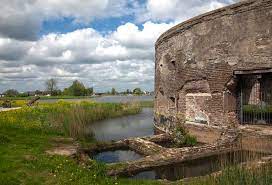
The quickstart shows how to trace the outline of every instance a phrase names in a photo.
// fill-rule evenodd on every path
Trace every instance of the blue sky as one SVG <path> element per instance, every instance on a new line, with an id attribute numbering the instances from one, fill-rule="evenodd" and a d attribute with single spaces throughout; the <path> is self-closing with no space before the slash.
<path id="1" fill-rule="evenodd" d="M 0 0 L 1 4 L 0 27 L 0 92 L 13 88 L 23 91 L 39 89 L 43 91 L 45 82 L 48 78 L 57 78 L 58 86 L 61 89 L 71 84 L 73 80 L 80 80 L 87 86 L 93 86 L 96 91 L 106 91 L 114 87 L 119 91 L 139 87 L 146 90 L 153 90 L 154 82 L 154 44 L 159 35 L 174 25 L 199 14 L 234 3 L 234 0 L 117 0 L 46 0 L 24 0 Z"/>

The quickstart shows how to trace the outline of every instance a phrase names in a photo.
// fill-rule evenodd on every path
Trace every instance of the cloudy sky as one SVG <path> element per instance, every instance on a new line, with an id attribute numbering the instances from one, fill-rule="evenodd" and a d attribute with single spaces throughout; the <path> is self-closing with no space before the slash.
<path id="1" fill-rule="evenodd" d="M 10 88 L 15 88 L 21 91 L 44 89 L 45 79 L 56 78 L 60 89 L 69 85 L 76 79 L 82 81 L 87 86 L 93 86 L 96 91 L 105 91 L 114 87 L 118 90 L 139 87 L 146 90 L 153 90 L 154 80 L 154 44 L 159 35 L 176 24 L 201 13 L 234 3 L 236 0 L 0 0 L 1 5 L 0 24 L 0 92 Z"/>

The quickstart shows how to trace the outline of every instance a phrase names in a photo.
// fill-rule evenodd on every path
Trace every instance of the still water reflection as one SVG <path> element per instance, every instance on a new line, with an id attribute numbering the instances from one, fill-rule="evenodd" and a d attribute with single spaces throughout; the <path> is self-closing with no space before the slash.
<path id="1" fill-rule="evenodd" d="M 153 109 L 151 108 L 143 108 L 142 112 L 136 115 L 132 115 L 118 118 L 110 119 L 97 122 L 90 125 L 89 126 L 87 130 L 90 134 L 93 131 L 95 138 L 99 141 L 107 141 L 125 139 L 125 138 L 152 135 L 154 134 L 153 127 Z"/>
<path id="2" fill-rule="evenodd" d="M 140 96 L 121 96 L 115 95 L 117 96 L 99 96 L 90 98 L 72 99 L 63 99 L 63 101 L 72 102 L 88 101 L 105 102 L 115 103 L 124 102 L 130 102 L 149 101 L 153 101 L 154 97 L 152 96 L 146 96 L 148 95 Z M 38 101 L 41 101 L 39 102 L 53 103 L 58 101 L 61 99 L 43 99 Z"/>
<path id="3" fill-rule="evenodd" d="M 99 153 L 93 157 L 96 160 L 107 163 L 111 163 L 120 162 L 136 160 L 141 158 L 142 156 L 139 154 L 133 151 L 129 150 L 118 150 L 114 151 L 108 151 Z"/>
<path id="4" fill-rule="evenodd" d="M 234 151 L 236 152 L 225 153 L 227 154 L 215 155 L 210 157 L 199 159 L 194 160 L 182 163 L 165 166 L 161 166 L 148 171 L 141 172 L 132 177 L 136 179 L 166 179 L 172 181 L 178 180 L 184 178 L 194 177 L 207 175 L 233 165 L 238 164 L 242 162 L 255 160 L 265 155 L 260 153 L 245 151 Z"/>

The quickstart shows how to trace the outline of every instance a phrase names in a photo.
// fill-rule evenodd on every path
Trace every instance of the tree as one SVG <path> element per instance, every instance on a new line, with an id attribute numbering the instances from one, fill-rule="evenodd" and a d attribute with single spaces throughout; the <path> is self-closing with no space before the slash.
<path id="1" fill-rule="evenodd" d="M 127 89 L 126 92 L 126 94 L 131 94 L 131 93 L 130 89 Z"/>
<path id="2" fill-rule="evenodd" d="M 17 90 L 13 89 L 10 89 L 4 92 L 5 96 L 10 97 L 14 97 L 19 95 L 19 92 Z"/>
<path id="3" fill-rule="evenodd" d="M 20 93 L 16 96 L 21 97 L 28 97 L 30 95 L 28 93 L 24 92 L 25 93 Z"/>
<path id="4" fill-rule="evenodd" d="M 83 83 L 77 80 L 75 80 L 70 87 L 64 89 L 64 90 L 63 94 L 67 95 L 78 96 L 84 96 L 90 94 L 94 93 L 93 92 L 93 88 L 90 88 L 86 89 Z"/>
<path id="5" fill-rule="evenodd" d="M 116 88 L 112 88 L 111 90 L 111 94 L 114 95 L 117 93 L 115 89 Z"/>
<path id="6" fill-rule="evenodd" d="M 87 90 L 87 94 L 85 95 L 93 95 L 94 91 L 93 87 L 85 89 Z"/>
<path id="7" fill-rule="evenodd" d="M 136 88 L 133 90 L 133 94 L 139 95 L 143 94 L 143 93 L 140 88 Z"/>
<path id="8" fill-rule="evenodd" d="M 59 90 L 54 90 L 51 95 L 54 96 L 58 96 L 62 94 L 61 90 L 57 89 Z"/>
<path id="9" fill-rule="evenodd" d="M 44 93 L 42 91 L 38 90 L 36 90 L 35 93 L 35 95 L 42 95 Z"/>
<path id="10" fill-rule="evenodd" d="M 56 92 L 57 90 L 57 80 L 52 78 L 50 79 L 49 79 L 45 82 L 46 88 L 46 90 L 50 92 L 51 95 L 53 95 L 55 90 Z"/>

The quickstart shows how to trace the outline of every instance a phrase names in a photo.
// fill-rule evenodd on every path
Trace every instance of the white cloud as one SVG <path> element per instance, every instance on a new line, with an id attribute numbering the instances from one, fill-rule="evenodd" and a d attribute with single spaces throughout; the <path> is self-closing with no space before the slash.
<path id="1" fill-rule="evenodd" d="M 119 26 L 115 32 L 113 33 L 112 37 L 121 43 L 125 46 L 131 48 L 149 48 L 154 46 L 154 41 L 158 38 L 160 34 L 168 29 L 173 26 L 175 25 L 171 23 L 169 24 L 164 23 L 158 24 L 149 21 L 143 24 L 143 28 L 141 31 L 135 24 L 131 23 L 126 23 L 125 25 Z"/>
<path id="2" fill-rule="evenodd" d="M 59 34 L 53 33 L 43 36 L 39 40 L 30 42 L 24 41 L 18 41 L 14 39 L 0 39 L 0 57 L 3 61 L 0 61 L 0 67 L 6 70 L 0 70 L 0 77 L 10 82 L 10 86 L 23 87 L 28 80 L 39 82 L 48 78 L 53 77 L 60 79 L 64 86 L 67 82 L 76 79 L 80 79 L 90 85 L 94 84 L 98 88 L 109 86 L 115 86 L 120 88 L 135 87 L 135 85 L 140 83 L 149 85 L 149 89 L 153 89 L 154 69 L 154 44 L 158 36 L 173 24 L 157 24 L 150 22 L 143 24 L 143 29 L 138 28 L 134 23 L 128 23 L 120 26 L 113 32 L 106 35 L 102 35 L 98 32 L 91 28 L 81 29 L 65 34 Z M 8 47 L 10 48 L 10 56 L 13 52 L 22 51 L 22 54 L 16 60 L 12 61 L 7 58 L 1 58 L 1 50 Z M 41 88 L 42 84 L 38 82 L 34 87 Z"/>
<path id="3" fill-rule="evenodd" d="M 43 89 L 45 80 L 49 78 L 57 78 L 61 88 L 70 85 L 71 81 L 77 79 L 81 80 L 88 86 L 95 86 L 96 89 L 103 90 L 115 87 L 120 89 L 133 88 L 137 86 L 151 90 L 153 89 L 154 73 L 154 44 L 159 35 L 171 27 L 176 23 L 203 12 L 217 8 L 234 2 L 231 0 L 157 0 L 147 0 L 147 4 L 141 4 L 135 0 L 87 0 L 82 1 L 68 0 L 64 1 L 58 0 L 50 0 L 46 1 L 42 0 L 0 0 L 5 6 L 1 7 L 0 24 L 0 91 L 10 88 L 16 88 L 19 90 L 26 90 Z M 121 16 L 128 13 L 131 14 L 135 13 L 138 21 L 143 21 L 141 25 L 137 26 L 133 21 L 121 24 L 116 30 L 103 34 L 92 28 L 79 29 L 65 34 L 55 33 L 50 33 L 39 38 L 36 37 L 43 20 L 57 19 L 68 17 L 74 18 L 76 22 L 89 22 L 96 18 L 112 16 Z M 130 3 L 130 7 L 126 4 Z"/>
<path id="4" fill-rule="evenodd" d="M 43 21 L 48 20 L 57 19 L 61 19 L 64 17 L 68 17 L 74 19 L 74 22 L 87 23 L 91 21 L 96 18 L 117 17 L 127 14 L 128 12 L 132 12 L 128 6 L 128 2 L 125 0 L 84 0 L 80 1 L 76 0 L 32 0 L 1 0 L 0 29 L 0 35 L 6 37 L 14 38 L 22 40 L 37 40 L 37 34 L 41 28 Z"/>
<path id="5" fill-rule="evenodd" d="M 222 7 L 235 2 L 236 0 L 181 0 L 147 0 L 146 6 L 142 8 L 141 14 L 139 14 L 137 18 L 139 22 L 140 21 L 152 20 L 155 21 L 167 21 L 171 20 L 176 22 L 180 22 L 190 18 L 197 15 Z"/>

